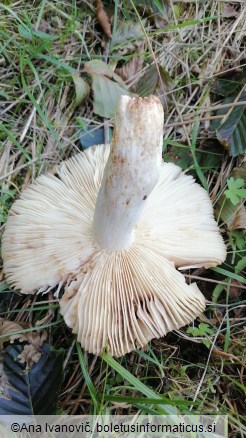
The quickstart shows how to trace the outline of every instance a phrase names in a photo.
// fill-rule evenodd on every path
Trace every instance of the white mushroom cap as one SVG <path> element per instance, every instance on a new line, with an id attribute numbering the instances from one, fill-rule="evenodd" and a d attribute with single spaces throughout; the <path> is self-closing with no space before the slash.
<path id="1" fill-rule="evenodd" d="M 127 174 L 130 163 L 127 155 L 123 156 L 128 139 L 132 134 L 133 125 L 129 132 L 122 130 L 121 141 L 115 136 L 111 150 L 109 144 L 91 148 L 62 163 L 58 168 L 55 175 L 49 174 L 38 178 L 12 206 L 3 237 L 2 250 L 6 280 L 23 294 L 63 284 L 66 290 L 60 301 L 61 311 L 68 326 L 72 328 L 84 348 L 93 354 L 99 354 L 106 348 L 111 355 L 119 356 L 146 344 L 150 339 L 161 336 L 190 322 L 202 313 L 206 304 L 203 296 L 195 284 L 187 285 L 183 276 L 174 266 L 214 266 L 225 260 L 225 246 L 213 217 L 211 202 L 206 191 L 194 182 L 193 178 L 182 173 L 178 166 L 160 162 L 161 147 L 158 137 L 161 131 L 157 125 L 158 134 L 154 139 L 154 152 L 150 152 L 152 164 L 147 176 L 145 161 L 138 152 L 144 153 L 144 134 L 138 148 L 137 141 L 133 149 L 129 149 L 134 171 Z M 157 97 L 135 100 L 137 106 L 146 110 L 150 107 L 149 122 L 161 111 Z M 133 100 L 125 96 L 120 100 L 118 113 L 134 107 Z M 124 231 L 117 232 L 122 222 Z M 162 123 L 162 117 L 158 116 L 158 124 Z M 127 203 L 129 195 L 134 202 Z M 121 160 L 115 160 L 115 156 L 125 158 Z M 127 188 L 128 175 L 131 187 Z M 134 173 L 137 181 L 134 186 Z M 120 120 L 116 118 L 116 127 Z"/>

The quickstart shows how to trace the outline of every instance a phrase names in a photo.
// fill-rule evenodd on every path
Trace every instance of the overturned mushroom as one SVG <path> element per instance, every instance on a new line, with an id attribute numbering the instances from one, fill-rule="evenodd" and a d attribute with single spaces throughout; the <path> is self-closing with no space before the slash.
<path id="1" fill-rule="evenodd" d="M 119 356 L 144 345 L 153 338 L 159 337 L 192 321 L 204 311 L 205 301 L 196 284 L 187 285 L 183 276 L 175 267 L 215 266 L 225 260 L 225 246 L 213 217 L 212 207 L 208 194 L 176 165 L 162 162 L 161 154 L 162 148 L 163 110 L 159 100 L 155 97 L 133 99 L 122 95 L 118 106 L 112 143 L 91 148 L 69 159 L 57 167 L 55 175 L 49 174 L 38 178 L 12 206 L 3 237 L 2 251 L 4 263 L 4 271 L 8 282 L 24 294 L 64 285 L 66 291 L 60 300 L 61 312 L 68 326 L 72 328 L 84 348 L 95 354 L 100 354 L 106 348 L 111 355 Z"/>

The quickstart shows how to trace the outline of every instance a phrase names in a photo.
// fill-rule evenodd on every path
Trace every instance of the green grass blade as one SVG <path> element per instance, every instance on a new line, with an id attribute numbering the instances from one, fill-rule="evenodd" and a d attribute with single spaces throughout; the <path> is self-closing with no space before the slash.
<path id="1" fill-rule="evenodd" d="M 214 271 L 224 275 L 229 278 L 234 279 L 244 284 L 246 284 L 246 279 L 243 277 L 230 271 L 228 271 L 224 269 L 217 267 L 213 267 L 215 268 L 210 268 Z"/>
<path id="2" fill-rule="evenodd" d="M 46 329 L 52 327 L 50 326 L 55 326 L 59 325 L 62 321 L 60 320 L 55 322 L 43 325 L 31 327 L 26 329 L 20 330 L 13 332 L 11 332 L 11 336 L 14 335 L 26 333 L 30 332 L 34 332 Z M 7 332 L 6 334 L 0 335 L 0 339 L 8 337 L 9 335 Z"/>
<path id="3" fill-rule="evenodd" d="M 192 133 L 191 151 L 194 163 L 194 166 L 199 179 L 200 179 L 201 184 L 202 184 L 206 191 L 208 191 L 208 185 L 205 177 L 204 176 L 202 171 L 197 160 L 195 152 L 198 133 L 199 127 L 199 120 L 197 117 L 195 120 L 194 127 Z"/>
<path id="4" fill-rule="evenodd" d="M 163 400 L 162 397 L 150 388 L 143 384 L 140 380 L 135 377 L 121 365 L 112 357 L 106 353 L 103 353 L 101 358 L 126 380 L 139 392 L 143 394 L 147 397 L 159 400 Z M 178 413 L 176 408 L 170 404 L 165 404 L 166 400 L 164 400 L 164 403 L 158 407 L 159 413 L 169 415 L 177 415 Z"/>
<path id="5" fill-rule="evenodd" d="M 159 398 L 161 399 L 146 397 L 139 397 L 123 396 L 105 395 L 104 398 L 105 400 L 113 402 L 121 403 L 126 402 L 124 403 L 129 403 L 136 404 L 136 403 L 140 404 L 140 403 L 144 404 L 148 403 L 149 405 L 153 404 L 154 405 L 158 405 L 163 404 L 163 402 L 170 404 L 170 400 L 167 398 Z M 182 400 L 172 400 L 172 404 L 175 406 L 189 406 L 193 405 L 194 407 L 194 402 L 190 401 Z"/>
<path id="6" fill-rule="evenodd" d="M 98 401 L 97 403 L 97 394 L 95 388 L 93 384 L 90 376 L 82 353 L 81 346 L 79 342 L 76 343 L 77 351 L 81 368 L 83 375 L 89 391 L 94 404 L 94 406 L 97 412 Z"/>

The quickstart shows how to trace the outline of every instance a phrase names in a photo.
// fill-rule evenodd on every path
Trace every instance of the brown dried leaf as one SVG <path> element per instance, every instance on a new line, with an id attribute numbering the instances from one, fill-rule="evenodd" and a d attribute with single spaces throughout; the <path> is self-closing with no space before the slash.
<path id="1" fill-rule="evenodd" d="M 110 20 L 104 9 L 104 8 L 103 4 L 101 0 L 97 0 L 96 3 L 96 13 L 98 21 L 100 24 L 106 36 L 110 38 L 112 37 Z"/>
<path id="2" fill-rule="evenodd" d="M 28 332 L 27 335 L 27 339 L 29 343 L 33 345 L 36 349 L 40 349 L 40 348 L 45 340 L 47 340 L 47 333 L 46 331 L 40 332 L 36 332 L 36 331 L 34 332 Z"/>
<path id="3" fill-rule="evenodd" d="M 9 394 L 9 389 L 13 389 L 10 384 L 9 385 L 8 379 L 3 369 L 3 363 L 0 363 L 0 394 L 1 398 L 9 400 L 11 400 L 11 398 Z M 1 435 L 0 437 L 1 438 Z"/>
<path id="4" fill-rule="evenodd" d="M 232 177 L 233 175 L 234 179 L 241 178 L 245 180 L 246 180 L 246 156 L 245 154 L 241 163 L 238 167 L 234 168 L 232 172 Z"/>
<path id="5" fill-rule="evenodd" d="M 90 90 L 90 88 L 86 81 L 77 73 L 73 73 L 72 76 L 73 81 L 74 81 L 76 97 L 75 102 L 75 107 L 76 107 L 82 104 L 84 100 L 88 97 Z"/>
<path id="6" fill-rule="evenodd" d="M 2 318 L 0 318 L 0 335 L 2 336 L 0 339 L 0 349 L 1 351 L 5 342 L 14 342 L 17 338 L 21 342 L 26 341 L 27 339 L 26 334 L 20 333 L 16 333 L 23 330 L 23 327 L 19 324 L 9 320 Z"/>
<path id="7" fill-rule="evenodd" d="M 26 363 L 28 369 L 32 367 L 33 363 L 37 363 L 41 356 L 41 352 L 36 349 L 33 345 L 28 344 L 24 346 L 22 353 L 18 355 L 19 362 L 23 364 Z"/>
<path id="8" fill-rule="evenodd" d="M 137 56 L 133 58 L 123 66 L 115 70 L 118 75 L 126 82 L 131 79 L 141 70 L 143 63 L 143 58 Z"/>
<path id="9" fill-rule="evenodd" d="M 235 17 L 239 14 L 238 13 L 234 8 L 233 6 L 229 4 L 225 4 L 222 11 L 221 15 L 226 18 L 230 18 Z"/>
<path id="10" fill-rule="evenodd" d="M 216 206 L 215 210 L 215 214 L 216 218 L 220 217 L 221 220 L 225 223 L 229 231 L 236 229 L 246 229 L 246 209 L 243 205 L 239 206 L 237 205 L 233 205 L 230 200 L 225 197 L 225 195 L 222 195 L 219 200 Z"/>
<path id="11" fill-rule="evenodd" d="M 141 71 L 143 65 L 144 59 L 144 57 L 140 54 L 144 49 L 145 42 L 141 42 L 141 45 L 139 45 L 136 55 L 131 60 L 121 67 L 120 68 L 116 68 L 115 72 L 122 78 L 124 82 L 126 82 L 132 79 L 137 73 Z"/>
<path id="12" fill-rule="evenodd" d="M 243 291 L 244 290 L 239 287 L 243 285 L 242 284 L 236 280 L 232 279 L 230 283 L 229 293 L 229 297 L 232 301 L 233 300 L 239 299 L 243 292 Z"/>
<path id="13" fill-rule="evenodd" d="M 232 222 L 230 223 L 229 228 L 230 230 L 239 229 L 246 229 L 246 208 L 242 205 L 237 213 L 234 218 Z"/>
<path id="14" fill-rule="evenodd" d="M 38 362 L 41 356 L 41 352 L 40 350 L 43 343 L 47 338 L 47 332 L 43 331 L 41 334 L 38 332 L 29 332 L 27 335 L 27 339 L 29 343 L 29 344 L 25 345 L 22 351 L 18 356 L 19 362 L 24 364 L 26 362 L 26 366 L 29 370 L 31 368 L 33 364 Z"/>

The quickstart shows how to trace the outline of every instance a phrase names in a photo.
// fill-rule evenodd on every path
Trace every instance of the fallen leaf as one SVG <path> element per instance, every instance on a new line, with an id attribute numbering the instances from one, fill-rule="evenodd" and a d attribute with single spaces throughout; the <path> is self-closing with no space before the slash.
<path id="1" fill-rule="evenodd" d="M 29 344 L 28 344 L 24 346 L 22 353 L 18 356 L 19 362 L 23 364 L 26 363 L 26 369 L 30 369 L 32 367 L 33 363 L 37 363 L 40 357 L 41 357 L 41 353 L 33 346 Z"/>
<path id="2" fill-rule="evenodd" d="M 246 210 L 244 205 L 235 205 L 223 194 L 220 198 L 216 206 L 215 210 L 215 214 L 216 218 L 220 218 L 226 225 L 229 230 L 242 229 L 246 229 Z"/>
<path id="3" fill-rule="evenodd" d="M 124 83 L 120 77 L 116 74 L 114 72 L 111 67 L 111 66 L 100 60 L 93 60 L 84 64 L 84 71 L 88 74 L 90 75 L 95 74 L 102 75 L 114 80 L 124 85 Z"/>
<path id="4" fill-rule="evenodd" d="M 230 223 L 228 228 L 231 230 L 238 229 L 246 229 L 246 208 L 242 205 L 235 215 L 232 222 Z"/>
<path id="5" fill-rule="evenodd" d="M 96 13 L 98 21 L 100 24 L 106 36 L 110 38 L 112 37 L 110 20 L 104 9 L 104 8 L 103 4 L 101 0 L 96 0 Z"/>
<path id="6" fill-rule="evenodd" d="M 24 346 L 22 352 L 18 355 L 18 359 L 21 364 L 26 364 L 26 369 L 30 369 L 34 363 L 37 363 L 41 356 L 41 347 L 46 340 L 47 338 L 47 333 L 48 332 L 44 331 L 40 333 L 40 332 L 33 331 L 35 332 L 28 332 L 26 336 L 27 340 L 29 343 L 25 345 Z"/>
<path id="7" fill-rule="evenodd" d="M 144 58 L 145 57 L 141 56 L 141 53 L 144 49 L 145 42 L 141 42 L 134 57 L 131 60 L 121 67 L 116 69 L 116 73 L 126 82 L 132 79 L 137 73 L 141 71 L 143 65 L 144 59 Z"/>
<path id="8" fill-rule="evenodd" d="M 57 413 L 58 398 L 63 376 L 63 353 L 56 351 L 49 345 L 45 341 L 41 348 L 41 354 L 38 361 L 27 371 L 24 365 L 20 362 L 18 358 L 23 349 L 23 345 L 9 345 L 6 349 L 3 355 L 3 369 L 0 378 L 0 388 L 3 388 L 3 393 L 0 394 L 0 415 L 17 415 L 21 413 L 23 415 L 49 415 Z"/>
<path id="9" fill-rule="evenodd" d="M 140 24 L 132 21 L 119 21 L 116 31 L 113 36 L 111 42 L 111 50 L 113 51 L 117 50 L 117 56 L 119 53 L 123 55 L 134 52 L 135 49 L 139 42 L 144 41 L 145 37 L 144 33 Z"/>
<path id="10" fill-rule="evenodd" d="M 144 75 L 140 79 L 136 87 L 136 93 L 143 97 L 151 95 L 155 95 L 159 97 L 163 105 L 164 109 L 168 108 L 169 98 L 166 93 L 172 90 L 172 82 L 171 78 L 165 68 L 160 65 L 151 64 L 147 69 Z"/>
<path id="11" fill-rule="evenodd" d="M 24 326 L 14 322 L 6 319 L 0 318 L 0 332 L 1 336 L 3 336 L 0 340 L 0 350 L 2 350 L 5 342 L 14 343 L 17 339 L 21 342 L 28 342 L 23 348 L 22 352 L 19 358 L 21 363 L 26 363 L 28 368 L 30 368 L 34 362 L 38 361 L 40 356 L 39 351 L 43 343 L 47 338 L 47 331 L 39 332 L 33 331 L 22 333 L 17 333 L 23 330 Z"/>
<path id="12" fill-rule="evenodd" d="M 111 80 L 106 77 L 94 74 L 92 77 L 93 102 L 94 112 L 102 117 L 110 118 L 114 117 L 118 101 L 121 95 L 132 95 L 129 91 L 121 85 Z"/>
<path id="13" fill-rule="evenodd" d="M 240 87 L 240 83 L 238 81 L 234 80 L 230 80 L 222 78 L 220 79 L 219 79 L 213 84 L 212 89 L 213 93 L 216 94 L 220 96 L 224 96 L 226 97 L 235 92 Z"/>
<path id="14" fill-rule="evenodd" d="M 232 5 L 228 4 L 224 4 L 224 6 L 222 10 L 221 15 L 226 18 L 230 18 L 235 17 L 239 14 L 238 13 L 234 8 Z"/>
<path id="15" fill-rule="evenodd" d="M 245 139 L 246 137 L 246 91 L 240 96 L 239 102 L 245 102 L 245 106 L 243 105 L 239 106 L 235 106 L 232 110 L 226 111 L 228 112 L 228 116 L 225 115 L 225 119 L 216 130 L 217 138 L 220 142 L 226 149 L 230 151 L 230 156 L 236 156 L 243 153 L 246 147 Z M 230 98 L 227 98 L 223 103 L 227 103 Z"/>
<path id="16" fill-rule="evenodd" d="M 173 8 L 170 0 L 135 0 L 134 3 L 138 10 L 141 11 L 141 15 L 143 15 L 154 25 L 158 28 L 162 28 L 168 24 L 172 16 Z M 132 6 L 130 1 L 127 2 L 129 9 Z"/>
<path id="17" fill-rule="evenodd" d="M 22 342 L 27 340 L 26 335 L 25 333 L 16 333 L 22 331 L 23 331 L 23 326 L 15 322 L 2 318 L 0 318 L 0 332 L 1 336 L 0 341 L 0 350 L 2 350 L 5 342 L 11 342 L 11 343 L 18 339 Z"/>
<path id="18" fill-rule="evenodd" d="M 93 106 L 94 112 L 102 117 L 109 118 L 114 117 L 119 98 L 122 95 L 132 95 L 120 77 L 115 73 L 113 71 L 110 66 L 99 60 L 93 60 L 95 61 L 90 61 L 84 65 L 84 71 L 88 73 L 92 79 L 93 101 Z"/>
<path id="19" fill-rule="evenodd" d="M 232 176 L 236 179 L 238 178 L 242 178 L 245 182 L 246 180 L 246 154 L 242 162 L 238 167 L 234 168 L 232 172 Z"/>
<path id="20" fill-rule="evenodd" d="M 235 280 L 231 285 L 231 287 L 229 289 L 229 296 L 230 300 L 238 300 L 242 294 L 243 293 L 243 289 L 239 289 L 241 288 L 237 287 L 237 283 Z"/>
<path id="21" fill-rule="evenodd" d="M 1 398 L 8 399 L 6 400 L 11 400 L 11 398 L 9 395 L 9 389 L 12 389 L 11 386 L 8 381 L 7 377 L 4 372 L 3 368 L 3 364 L 2 362 L 3 358 L 1 356 L 0 369 L 0 392 Z"/>
<path id="22" fill-rule="evenodd" d="M 240 66 L 229 71 L 224 75 L 216 80 L 212 86 L 212 92 L 218 95 L 226 97 L 235 94 L 236 97 L 242 86 L 246 81 L 246 66 Z M 229 54 L 231 62 L 233 61 L 234 66 L 236 62 L 239 57 L 240 53 L 236 52 L 234 57 L 232 52 Z M 225 109 L 226 110 L 220 114 L 226 114 L 228 109 Z M 233 102 L 233 99 L 227 102 L 229 103 Z"/>
<path id="23" fill-rule="evenodd" d="M 88 97 L 90 90 L 90 88 L 86 81 L 77 73 L 73 73 L 72 76 L 75 86 L 76 99 L 75 100 L 75 107 L 76 107 L 83 103 L 84 100 Z"/>

